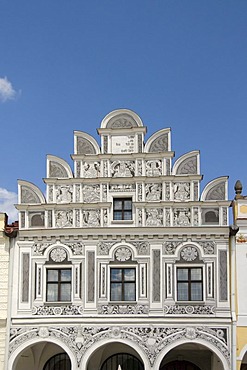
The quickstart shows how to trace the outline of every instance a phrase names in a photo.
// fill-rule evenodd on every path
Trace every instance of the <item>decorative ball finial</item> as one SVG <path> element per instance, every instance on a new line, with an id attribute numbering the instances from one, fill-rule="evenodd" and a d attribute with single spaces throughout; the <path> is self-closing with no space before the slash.
<path id="1" fill-rule="evenodd" d="M 235 187 L 234 187 L 236 195 L 235 198 L 236 199 L 242 198 L 241 194 L 242 192 L 242 188 L 243 190 L 242 184 L 240 180 L 237 180 L 235 184 Z"/>

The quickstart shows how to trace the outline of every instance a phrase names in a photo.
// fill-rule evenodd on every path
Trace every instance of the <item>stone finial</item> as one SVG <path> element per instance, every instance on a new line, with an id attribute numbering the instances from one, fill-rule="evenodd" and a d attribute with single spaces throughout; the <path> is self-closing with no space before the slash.
<path id="1" fill-rule="evenodd" d="M 239 199 L 243 197 L 241 194 L 242 192 L 242 184 L 240 180 L 237 180 L 235 184 L 235 188 L 234 186 L 235 192 L 236 194 L 235 199 Z"/>

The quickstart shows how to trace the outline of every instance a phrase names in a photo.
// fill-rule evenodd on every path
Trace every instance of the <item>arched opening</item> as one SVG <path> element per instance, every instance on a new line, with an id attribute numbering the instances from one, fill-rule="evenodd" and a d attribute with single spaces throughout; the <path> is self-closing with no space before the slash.
<path id="1" fill-rule="evenodd" d="M 36 370 L 71 370 L 71 361 L 67 353 L 65 353 L 63 348 L 56 344 L 51 342 L 41 341 L 27 347 L 21 351 L 15 359 L 12 366 L 10 366 L 10 370 L 25 370 L 29 369 Z"/>
<path id="2" fill-rule="evenodd" d="M 182 361 L 176 360 L 171 362 L 170 362 L 162 367 L 160 370 L 201 370 L 199 367 L 192 363 L 188 361 Z"/>
<path id="3" fill-rule="evenodd" d="M 51 357 L 46 363 L 43 369 L 44 370 L 71 370 L 71 362 L 67 354 L 65 353 L 60 353 Z"/>
<path id="4" fill-rule="evenodd" d="M 204 345 L 198 343 L 190 342 L 179 345 L 172 349 L 165 355 L 160 364 L 159 370 L 215 370 L 213 369 L 222 370 L 226 370 L 220 358 L 210 349 Z"/>
<path id="5" fill-rule="evenodd" d="M 119 370 L 121 367 L 121 370 L 143 370 L 145 369 L 143 361 L 140 354 L 132 347 L 124 343 L 120 342 L 109 342 L 111 343 L 106 343 L 96 349 L 91 355 L 84 370 Z"/>
<path id="6" fill-rule="evenodd" d="M 126 353 L 119 353 L 111 356 L 106 359 L 102 365 L 100 370 L 117 370 L 120 366 L 122 370 L 130 370 L 128 369 L 135 370 L 144 370 L 143 364 L 141 362 L 138 358 L 133 355 Z"/>

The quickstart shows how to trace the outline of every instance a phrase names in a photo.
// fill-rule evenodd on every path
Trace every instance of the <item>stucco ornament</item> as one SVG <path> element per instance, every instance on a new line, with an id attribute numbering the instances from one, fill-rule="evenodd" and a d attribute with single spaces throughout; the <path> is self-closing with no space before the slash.
<path id="1" fill-rule="evenodd" d="M 161 160 L 153 160 L 151 161 L 147 161 L 146 164 L 146 175 L 149 176 L 158 176 L 162 174 L 162 169 Z"/>
<path id="2" fill-rule="evenodd" d="M 50 256 L 51 260 L 53 260 L 55 262 L 61 262 L 65 260 L 67 256 L 67 255 L 66 251 L 62 248 L 55 248 L 51 251 Z"/>
<path id="3" fill-rule="evenodd" d="M 131 251 L 127 248 L 125 247 L 120 247 L 120 249 L 119 247 L 115 253 L 115 256 L 116 260 L 123 262 L 128 260 L 130 259 L 132 254 L 131 255 Z"/>
<path id="4" fill-rule="evenodd" d="M 153 208 L 152 209 L 148 209 L 146 212 L 146 226 L 162 226 L 162 220 L 163 222 L 162 215 L 162 211 L 161 209 Z"/>
<path id="5" fill-rule="evenodd" d="M 73 225 L 73 211 L 71 210 L 67 211 L 56 211 L 55 214 L 55 221 L 56 227 L 60 227 L 58 228 L 65 227 L 69 227 Z"/>
<path id="6" fill-rule="evenodd" d="M 189 183 L 178 183 L 174 184 L 174 199 L 180 201 L 185 201 L 190 199 L 190 187 Z"/>
<path id="7" fill-rule="evenodd" d="M 146 184 L 145 188 L 146 194 L 146 200 L 149 201 L 159 201 L 161 198 L 161 185 L 159 184 Z"/>
<path id="8" fill-rule="evenodd" d="M 195 339 L 197 335 L 196 329 L 192 327 L 189 327 L 185 329 L 185 337 L 191 340 Z"/>
<path id="9" fill-rule="evenodd" d="M 196 248 L 191 246 L 190 246 L 183 248 L 181 252 L 181 257 L 186 261 L 191 262 L 189 261 L 194 261 L 198 256 L 198 252 Z"/>
<path id="10" fill-rule="evenodd" d="M 49 335 L 49 331 L 47 327 L 41 327 L 39 330 L 38 335 L 42 338 L 47 338 Z"/>

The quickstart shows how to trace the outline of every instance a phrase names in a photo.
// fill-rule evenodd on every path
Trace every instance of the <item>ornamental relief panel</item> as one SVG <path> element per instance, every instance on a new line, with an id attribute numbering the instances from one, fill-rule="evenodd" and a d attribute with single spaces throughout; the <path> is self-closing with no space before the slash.
<path id="1" fill-rule="evenodd" d="M 21 203 L 26 203 L 24 204 L 33 203 L 40 203 L 40 200 L 37 194 L 31 189 L 27 187 L 23 186 L 21 186 Z"/>
<path id="2" fill-rule="evenodd" d="M 146 214 L 146 226 L 162 226 L 163 224 L 163 209 L 151 208 L 145 210 Z"/>
<path id="3" fill-rule="evenodd" d="M 215 315 L 215 306 L 209 305 L 165 305 L 164 308 L 164 314 L 167 315 Z"/>
<path id="4" fill-rule="evenodd" d="M 133 161 L 124 161 L 116 160 L 118 161 L 111 162 L 110 166 L 111 170 L 111 173 L 112 177 L 133 177 L 135 174 L 135 162 Z"/>
<path id="5" fill-rule="evenodd" d="M 161 200 L 162 196 L 162 185 L 160 184 L 146 184 L 145 187 L 146 200 L 149 201 L 157 201 Z"/>
<path id="6" fill-rule="evenodd" d="M 216 243 L 213 241 L 201 241 L 199 242 L 195 240 L 191 240 L 191 242 L 195 242 L 201 246 L 205 255 L 210 255 L 215 254 L 216 247 Z M 164 242 L 163 245 L 163 254 L 166 255 L 173 255 L 175 254 L 177 249 L 182 243 L 181 241 L 173 241 L 169 242 Z M 190 245 L 190 247 L 194 247 L 192 246 Z"/>
<path id="7" fill-rule="evenodd" d="M 120 262 L 124 262 L 128 261 L 132 259 L 132 253 L 130 249 L 126 247 L 122 246 L 115 251 L 115 260 L 119 261 Z"/>
<path id="8" fill-rule="evenodd" d="M 100 200 L 100 185 L 85 185 L 82 187 L 83 201 L 83 202 L 88 203 L 92 203 L 99 202 Z"/>
<path id="9" fill-rule="evenodd" d="M 73 186 L 69 185 L 61 185 L 55 187 L 55 194 L 56 202 L 59 203 L 71 203 L 73 200 Z"/>
<path id="10" fill-rule="evenodd" d="M 109 191 L 112 192 L 130 192 L 135 191 L 135 189 L 136 185 L 134 184 L 113 184 L 109 186 Z"/>
<path id="11" fill-rule="evenodd" d="M 73 212 L 72 210 L 64 211 L 66 210 L 62 210 L 60 211 L 55 211 L 55 226 L 59 228 L 66 227 L 72 227 L 73 225 Z"/>
<path id="12" fill-rule="evenodd" d="M 93 145 L 90 141 L 85 138 L 81 137 L 77 137 L 77 154 L 96 154 L 96 153 L 95 149 Z"/>
<path id="13" fill-rule="evenodd" d="M 151 144 L 149 150 L 149 152 L 163 152 L 168 151 L 168 134 L 166 133 L 167 134 L 163 134 L 156 138 Z"/>
<path id="14" fill-rule="evenodd" d="M 83 177 L 88 178 L 95 178 L 100 176 L 100 162 L 84 162 L 83 165 Z"/>
<path id="15" fill-rule="evenodd" d="M 186 201 L 190 200 L 190 183 L 186 182 L 188 183 L 176 183 L 173 185 L 174 195 L 174 200 L 181 201 Z"/>
<path id="16" fill-rule="evenodd" d="M 158 176 L 162 175 L 162 164 L 161 160 L 149 160 L 151 161 L 146 161 L 146 176 Z"/>
<path id="17" fill-rule="evenodd" d="M 156 360 L 164 349 L 173 342 L 175 347 L 177 341 L 181 342 L 181 339 L 195 341 L 197 338 L 206 344 L 209 343 L 219 350 L 228 363 L 230 363 L 230 354 L 228 342 L 228 329 L 223 327 L 189 326 L 172 327 L 158 326 L 147 326 L 115 326 L 111 327 L 107 326 L 102 327 L 92 326 L 79 326 L 45 327 L 14 327 L 10 328 L 10 337 L 9 356 L 20 346 L 26 342 L 40 338 L 44 339 L 49 337 L 50 339 L 55 338 L 65 344 L 72 352 L 76 359 L 78 368 L 86 351 L 93 345 L 106 339 L 120 338 L 134 343 L 144 351 L 150 363 L 150 367 L 154 366 Z"/>
<path id="18" fill-rule="evenodd" d="M 88 227 L 96 227 L 100 226 L 100 210 L 98 209 L 93 209 L 89 210 L 83 210 L 82 213 L 82 220 L 83 226 Z"/>
<path id="19" fill-rule="evenodd" d="M 83 243 L 79 242 L 73 242 L 71 243 L 66 243 L 66 247 L 70 248 L 72 252 L 73 255 L 84 255 L 85 253 L 85 246 Z M 53 244 L 49 243 L 41 243 L 37 242 L 39 243 L 34 243 L 32 249 L 32 255 L 35 256 L 42 256 L 47 248 Z"/>
<path id="20" fill-rule="evenodd" d="M 173 222 L 174 226 L 186 226 L 191 225 L 191 213 L 189 208 L 176 208 L 178 209 L 174 209 L 174 217 Z"/>

